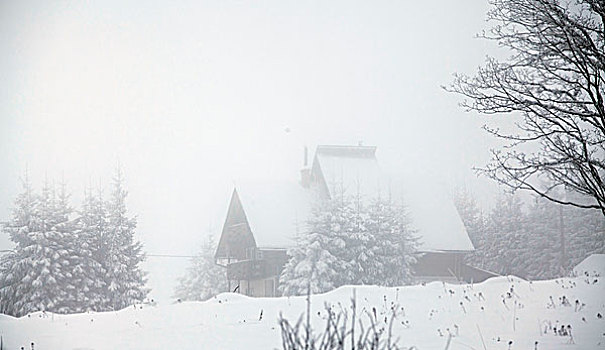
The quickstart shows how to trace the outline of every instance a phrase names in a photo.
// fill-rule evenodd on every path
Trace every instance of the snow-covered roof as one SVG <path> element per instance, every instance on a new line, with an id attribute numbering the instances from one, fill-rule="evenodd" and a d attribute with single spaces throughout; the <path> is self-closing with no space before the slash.
<path id="1" fill-rule="evenodd" d="M 258 248 L 288 248 L 293 246 L 296 235 L 304 231 L 306 221 L 310 212 L 312 201 L 312 193 L 296 182 L 237 182 L 236 189 Z"/>
<path id="2" fill-rule="evenodd" d="M 330 197 L 341 193 L 352 196 L 360 195 L 362 199 L 370 199 L 379 195 L 402 199 L 407 206 L 415 226 L 421 239 L 421 251 L 470 251 L 474 249 L 463 223 L 447 191 L 424 179 L 413 179 L 400 175 L 388 176 L 380 169 L 375 154 L 376 147 L 360 146 L 318 146 L 313 166 L 313 172 L 321 171 L 315 176 L 324 180 Z"/>
<path id="3" fill-rule="evenodd" d="M 447 191 L 437 185 L 424 185 L 417 181 L 411 181 L 404 183 L 400 193 L 404 202 L 407 206 L 413 221 L 413 225 L 417 228 L 422 243 L 420 249 L 424 251 L 472 251 L 474 248 L 465 227 L 453 202 Z"/>
<path id="4" fill-rule="evenodd" d="M 428 181 L 416 181 L 397 176 L 386 176 L 379 167 L 375 154 L 376 147 L 358 146 L 318 146 L 312 168 L 317 186 L 306 188 L 296 181 L 284 182 L 236 182 L 236 190 L 258 248 L 288 248 L 294 246 L 296 234 L 304 232 L 309 214 L 318 192 L 313 189 L 323 189 L 330 198 L 344 191 L 346 195 L 355 196 L 360 195 L 363 200 L 369 200 L 379 195 L 390 196 L 395 199 L 402 198 L 407 206 L 421 241 L 421 251 L 470 251 L 474 249 L 459 215 L 448 193 L 433 184 L 422 187 Z"/>
<path id="5" fill-rule="evenodd" d="M 364 198 L 373 197 L 381 190 L 381 172 L 374 154 L 376 147 L 358 146 L 354 147 L 342 146 L 318 146 L 314 166 L 314 171 L 321 171 L 321 176 L 324 180 L 330 197 L 343 193 L 347 195 L 354 196 L 359 195 Z"/>

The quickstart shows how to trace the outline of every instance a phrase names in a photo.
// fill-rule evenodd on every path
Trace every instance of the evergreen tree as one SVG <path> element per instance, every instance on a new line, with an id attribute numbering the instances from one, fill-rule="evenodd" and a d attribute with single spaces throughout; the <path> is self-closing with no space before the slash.
<path id="1" fill-rule="evenodd" d="M 526 235 L 526 217 L 522 210 L 522 203 L 518 196 L 510 194 L 502 195 L 497 199 L 496 204 L 489 216 L 489 224 L 488 235 L 486 240 L 485 259 L 487 269 L 505 275 L 511 274 L 524 277 L 528 274 L 527 262 L 524 258 L 524 252 L 527 246 Z"/>
<path id="2" fill-rule="evenodd" d="M 227 291 L 227 276 L 225 268 L 216 264 L 214 258 L 214 254 L 216 246 L 214 241 L 210 235 L 208 239 L 202 246 L 199 257 L 192 258 L 189 266 L 185 275 L 179 278 L 177 287 L 175 288 L 174 297 L 182 300 L 197 301 L 204 301 L 220 293 Z"/>
<path id="3" fill-rule="evenodd" d="M 368 267 L 364 269 L 363 277 L 359 282 L 366 284 L 393 286 L 408 284 L 412 281 L 412 267 L 416 262 L 419 241 L 413 228 L 411 220 L 405 206 L 392 200 L 384 200 L 378 197 L 367 209 L 367 216 L 366 229 L 371 234 L 366 246 L 368 259 L 365 263 Z"/>
<path id="4" fill-rule="evenodd" d="M 418 241 L 411 226 L 411 221 L 404 206 L 389 200 L 376 199 L 368 205 L 359 200 L 352 200 L 344 196 L 339 196 L 334 199 L 321 202 L 314 208 L 308 223 L 308 233 L 299 236 L 296 247 L 288 252 L 290 257 L 280 277 L 280 290 L 286 295 L 298 295 L 306 293 L 309 287 L 313 293 L 325 292 L 345 284 L 369 284 L 395 286 L 410 283 L 412 275 L 412 266 L 416 261 Z"/>
<path id="5" fill-rule="evenodd" d="M 563 223 L 563 232 L 566 239 L 564 243 L 565 247 L 565 256 L 561 257 L 566 260 L 563 264 L 562 268 L 566 274 L 570 273 L 574 266 L 590 255 L 597 253 L 605 253 L 605 219 L 598 210 L 583 210 L 579 208 L 569 207 L 563 207 L 554 204 L 552 205 L 558 207 Z M 580 201 L 581 196 L 572 192 L 568 192 L 567 197 L 575 197 L 574 200 Z"/>
<path id="6" fill-rule="evenodd" d="M 76 238 L 79 243 L 75 248 L 81 257 L 82 261 L 80 265 L 82 272 L 78 281 L 78 300 L 85 300 L 84 304 L 86 308 L 98 311 L 107 310 L 111 308 L 110 302 L 107 291 L 106 279 L 107 272 L 103 264 L 107 258 L 104 253 L 105 251 L 105 240 L 107 215 L 100 188 L 96 197 L 90 188 L 84 192 L 84 198 L 77 222 L 75 233 Z"/>
<path id="7" fill-rule="evenodd" d="M 144 286 L 145 280 L 139 266 L 144 257 L 141 251 L 141 244 L 133 239 L 136 221 L 127 216 L 125 204 L 126 191 L 122 187 L 121 172 L 115 178 L 111 199 L 107 202 L 103 201 L 100 194 L 96 197 L 88 190 L 78 219 L 70 220 L 73 210 L 69 203 L 69 196 L 63 183 L 57 192 L 55 186 L 46 181 L 40 194 L 35 194 L 27 177 L 23 182 L 23 191 L 17 196 L 9 222 L 2 228 L 15 244 L 15 248 L 0 259 L 0 312 L 17 316 L 41 310 L 63 313 L 116 309 L 121 308 L 144 299 L 148 291 Z"/>
<path id="8" fill-rule="evenodd" d="M 467 257 L 469 262 L 475 266 L 503 274 L 513 274 L 530 279 L 545 279 L 566 276 L 575 265 L 591 254 L 605 252 L 605 221 L 599 211 L 592 211 L 571 207 L 562 206 L 536 195 L 524 213 L 521 209 L 521 201 L 513 196 L 501 196 L 487 219 L 482 221 L 480 212 L 465 192 L 456 196 L 456 205 L 476 249 L 474 253 Z M 579 196 L 569 192 L 566 196 Z M 572 199 L 576 201 L 581 201 L 580 197 Z"/>
<path id="9" fill-rule="evenodd" d="M 346 241 L 350 232 L 352 209 L 351 203 L 342 197 L 336 200 L 320 201 L 312 208 L 311 215 L 307 222 L 308 232 L 297 237 L 297 243 L 295 248 L 288 251 L 289 259 L 281 273 L 279 288 L 283 295 L 304 295 L 310 287 L 311 293 L 322 293 L 333 289 L 343 284 L 351 278 L 351 272 L 350 263 L 343 258 L 347 248 Z"/>
<path id="10" fill-rule="evenodd" d="M 32 185 L 29 179 L 28 173 L 26 172 L 25 177 L 22 181 L 22 192 L 18 194 L 13 205 L 11 219 L 3 228 L 4 232 L 8 233 L 11 240 L 18 245 L 25 246 L 31 243 L 31 239 L 28 233 L 34 231 L 37 223 L 36 213 L 37 213 L 39 202 L 38 196 L 34 193 Z"/>
<path id="11" fill-rule="evenodd" d="M 20 261 L 24 249 L 34 244 L 34 237 L 39 227 L 37 213 L 39 203 L 38 198 L 34 193 L 27 172 L 22 182 L 23 190 L 16 198 L 12 210 L 10 221 L 5 224 L 2 228 L 4 232 L 8 234 L 10 238 L 16 245 L 15 249 L 2 256 L 0 267 L 0 312 L 6 314 L 18 316 L 22 315 L 28 312 L 32 309 L 20 296 L 25 294 L 30 287 L 19 282 L 27 275 L 28 269 L 32 268 L 32 263 L 27 261 Z"/>
<path id="12" fill-rule="evenodd" d="M 334 241 L 338 243 L 332 249 L 334 255 L 340 260 L 344 270 L 341 274 L 342 278 L 338 285 L 351 284 L 362 284 L 366 274 L 370 273 L 372 263 L 373 253 L 366 248 L 369 242 L 373 240 L 367 226 L 368 214 L 360 195 L 358 193 L 356 197 L 347 197 L 342 190 L 330 205 L 335 205 L 336 209 L 334 219 L 337 223 L 330 235 Z"/>
<path id="13" fill-rule="evenodd" d="M 531 279 L 543 279 L 554 278 L 568 275 L 574 266 L 591 254 L 605 252 L 605 221 L 599 211 L 583 210 L 579 208 L 563 206 L 552 202 L 540 197 L 535 197 L 533 203 L 529 208 L 527 217 L 528 221 L 525 238 L 526 248 L 523 257 L 526 265 L 527 277 Z M 568 192 L 567 196 L 579 196 Z M 573 200 L 582 200 L 578 197 Z"/>
<path id="14" fill-rule="evenodd" d="M 74 308 L 77 303 L 76 296 L 77 287 L 74 283 L 74 274 L 78 274 L 79 258 L 73 250 L 74 241 L 72 222 L 68 220 L 71 210 L 67 202 L 68 197 L 64 191 L 58 199 L 54 189 L 46 181 L 40 196 L 36 196 L 32 191 L 30 185 L 26 179 L 23 193 L 17 198 L 11 221 L 4 229 L 9 233 L 16 246 L 14 250 L 4 257 L 0 274 L 0 293 L 3 299 L 2 312 L 19 316 L 33 311 L 44 310 L 62 313 L 77 311 Z"/>
<path id="15" fill-rule="evenodd" d="M 526 238 L 527 246 L 524 254 L 528 267 L 528 273 L 526 277 L 532 279 L 540 279 L 553 278 L 561 275 L 560 243 L 560 212 L 556 205 L 546 200 L 539 197 L 535 197 L 528 211 L 528 225 Z"/>
<path id="16" fill-rule="evenodd" d="M 107 213 L 107 220 L 101 253 L 101 263 L 106 271 L 105 283 L 108 290 L 109 304 L 112 309 L 117 310 L 144 300 L 149 291 L 145 286 L 146 281 L 145 276 L 139 265 L 145 259 L 142 249 L 142 244 L 135 239 L 136 219 L 128 217 L 125 202 L 127 192 L 123 187 L 123 179 L 121 170 L 117 169 L 113 182 L 109 201 L 106 203 Z"/>

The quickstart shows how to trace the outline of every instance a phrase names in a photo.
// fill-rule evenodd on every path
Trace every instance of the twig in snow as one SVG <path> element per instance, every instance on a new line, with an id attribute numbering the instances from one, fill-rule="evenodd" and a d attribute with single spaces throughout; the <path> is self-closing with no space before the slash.
<path id="1" fill-rule="evenodd" d="M 476 324 L 480 337 L 484 350 L 487 350 L 481 331 L 478 324 Z"/>

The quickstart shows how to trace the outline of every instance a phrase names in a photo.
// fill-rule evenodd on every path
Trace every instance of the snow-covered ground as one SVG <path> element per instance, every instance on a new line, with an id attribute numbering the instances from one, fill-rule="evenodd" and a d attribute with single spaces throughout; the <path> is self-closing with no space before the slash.
<path id="1" fill-rule="evenodd" d="M 326 313 L 324 303 L 331 305 L 333 310 L 350 309 L 352 294 L 355 289 L 358 313 L 375 318 L 382 325 L 390 321 L 393 306 L 398 310 L 393 330 L 399 341 L 399 346 L 421 349 L 445 349 L 451 332 L 452 337 L 449 349 L 516 349 L 534 349 L 538 341 L 537 349 L 605 349 L 605 319 L 597 316 L 605 316 L 605 283 L 602 279 L 605 259 L 601 255 L 590 261 L 586 261 L 576 269 L 577 277 L 543 281 L 528 282 L 515 277 L 499 277 L 475 285 L 455 285 L 433 282 L 428 284 L 396 288 L 387 288 L 372 286 L 347 286 L 322 295 L 313 295 L 311 299 L 311 321 L 316 330 L 322 329 Z M 33 341 L 36 349 L 50 350 L 85 349 L 279 349 L 281 345 L 280 329 L 277 322 L 280 312 L 293 323 L 306 309 L 305 297 L 251 298 L 236 294 L 225 293 L 205 302 L 189 302 L 164 305 L 138 305 L 116 312 L 63 315 L 36 313 L 19 318 L 0 315 L 0 331 L 5 349 L 30 349 Z M 556 335 L 552 327 L 559 329 L 570 324 L 572 337 Z"/>

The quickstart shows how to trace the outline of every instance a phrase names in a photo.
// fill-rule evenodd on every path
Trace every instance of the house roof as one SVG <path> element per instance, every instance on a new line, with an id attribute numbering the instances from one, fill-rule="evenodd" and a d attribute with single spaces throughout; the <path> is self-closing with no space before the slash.
<path id="1" fill-rule="evenodd" d="M 296 235 L 304 232 L 307 220 L 313 200 L 311 191 L 305 189 L 297 182 L 238 182 L 236 186 L 239 197 L 258 248 L 288 248 L 294 245 Z"/>
<path id="2" fill-rule="evenodd" d="M 415 180 L 417 181 L 408 180 L 402 185 L 398 195 L 401 196 L 410 213 L 414 226 L 418 231 L 421 241 L 420 251 L 473 251 L 474 247 L 469 237 L 465 227 L 454 204 L 452 199 L 444 188 L 434 183 L 428 184 L 424 181 Z"/>
<path id="3" fill-rule="evenodd" d="M 426 179 L 413 179 L 402 175 L 388 176 L 380 169 L 375 155 L 376 147 L 360 146 L 318 146 L 312 168 L 316 178 L 324 184 L 318 184 L 327 192 L 329 197 L 343 193 L 350 196 L 360 196 L 362 200 L 368 200 L 380 195 L 395 198 L 402 198 L 409 210 L 411 217 L 421 239 L 421 251 L 470 251 L 474 249 L 463 223 L 448 193 L 433 182 L 426 181 Z"/>
<path id="4" fill-rule="evenodd" d="M 215 255 L 215 258 L 228 258 L 246 256 L 246 248 L 256 246 L 254 235 L 251 232 L 244 208 L 242 206 L 240 197 L 236 188 L 232 194 L 229 207 Z"/>
<path id="5" fill-rule="evenodd" d="M 427 181 L 416 181 L 398 176 L 387 176 L 380 170 L 375 154 L 376 148 L 365 146 L 318 146 L 316 152 L 312 167 L 315 188 L 329 197 L 342 193 L 352 196 L 359 196 L 364 200 L 370 200 L 378 195 L 402 198 L 408 209 L 420 237 L 422 251 L 472 251 L 474 248 L 452 200 L 445 191 L 434 185 L 423 186 Z M 307 220 L 318 192 L 302 186 L 296 181 L 288 182 L 238 182 L 235 187 L 249 226 L 258 248 L 288 248 L 294 245 L 296 235 L 305 232 Z"/>
<path id="6" fill-rule="evenodd" d="M 318 146 L 314 160 L 312 170 L 315 176 L 319 181 L 323 181 L 323 185 L 329 196 L 332 197 L 337 194 L 342 194 L 354 196 L 358 195 L 366 199 L 374 196 L 380 191 L 382 182 L 381 173 L 375 154 L 376 147 L 360 146 Z"/>

